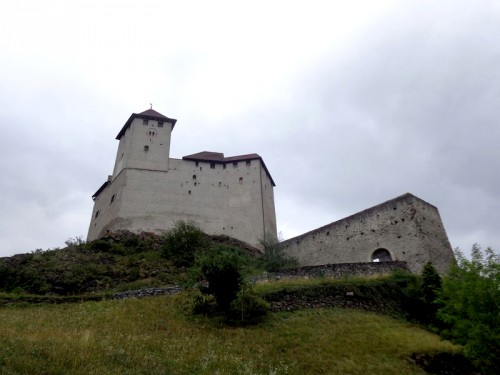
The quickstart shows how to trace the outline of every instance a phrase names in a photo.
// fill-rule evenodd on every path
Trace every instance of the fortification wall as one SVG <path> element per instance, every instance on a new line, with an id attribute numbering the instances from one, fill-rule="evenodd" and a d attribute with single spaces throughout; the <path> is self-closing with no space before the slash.
<path id="1" fill-rule="evenodd" d="M 371 262 L 374 252 L 379 249 L 384 249 L 388 251 L 392 259 L 406 262 L 412 272 L 419 273 L 425 264 L 430 260 L 440 273 L 447 273 L 454 258 L 452 250 L 438 212 L 437 208 L 422 200 L 410 194 L 406 194 L 299 236 L 286 240 L 283 244 L 287 254 L 296 258 L 301 266 L 311 266 L 336 263 L 356 263 Z"/>

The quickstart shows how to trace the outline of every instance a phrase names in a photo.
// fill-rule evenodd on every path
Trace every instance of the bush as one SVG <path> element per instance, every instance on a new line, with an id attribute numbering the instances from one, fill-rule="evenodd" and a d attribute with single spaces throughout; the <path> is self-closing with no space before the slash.
<path id="1" fill-rule="evenodd" d="M 261 257 L 261 265 L 264 270 L 271 272 L 276 271 L 280 269 L 297 267 L 298 263 L 296 259 L 289 257 L 285 254 L 284 248 L 280 240 L 268 233 L 266 233 L 263 238 L 258 241 L 263 249 L 263 253 Z"/>
<path id="2" fill-rule="evenodd" d="M 207 242 L 204 234 L 193 221 L 176 221 L 174 228 L 165 233 L 165 244 L 162 249 L 163 258 L 171 259 L 175 266 L 192 266 L 194 262 L 196 253 L 207 246 Z"/>
<path id="3" fill-rule="evenodd" d="M 429 261 L 423 268 L 421 275 L 415 275 L 405 271 L 398 270 L 391 272 L 391 279 L 395 281 L 401 287 L 402 293 L 401 306 L 405 312 L 407 319 L 425 325 L 430 328 L 434 329 L 440 326 L 440 322 L 437 318 L 437 311 L 439 307 L 438 297 L 441 290 L 441 278 L 433 266 Z"/>
<path id="4" fill-rule="evenodd" d="M 430 261 L 424 267 L 422 271 L 421 292 L 422 296 L 423 322 L 424 323 L 430 326 L 436 327 L 440 325 L 436 315 L 440 305 L 438 298 L 442 290 L 442 282 L 441 278 Z"/>
<path id="5" fill-rule="evenodd" d="M 243 284 L 243 267 L 245 260 L 241 254 L 237 249 L 232 248 L 222 245 L 213 248 L 199 257 L 197 262 L 199 273 L 208 283 L 208 287 L 202 287 L 202 291 L 208 294 L 212 294 L 215 298 L 217 304 L 221 311 L 228 312 L 231 302 L 235 299 Z"/>
<path id="6" fill-rule="evenodd" d="M 198 292 L 194 294 L 193 299 L 193 303 L 192 312 L 195 314 L 201 314 L 209 316 L 215 315 L 217 312 L 217 304 L 215 298 L 212 294 L 204 294 L 198 291 Z"/>
<path id="7" fill-rule="evenodd" d="M 199 255 L 193 272 L 197 277 L 200 287 L 200 292 L 193 297 L 193 313 L 202 314 L 213 316 L 222 316 L 227 323 L 235 325 L 245 325 L 257 323 L 267 314 L 268 304 L 259 297 L 244 283 L 243 274 L 250 263 L 248 258 L 237 249 L 222 245 L 219 245 Z"/>
<path id="8" fill-rule="evenodd" d="M 259 296 L 250 288 L 243 288 L 237 295 L 235 299 L 231 302 L 228 322 L 235 325 L 242 325 L 255 324 L 263 320 L 267 313 L 270 305 Z"/>
<path id="9" fill-rule="evenodd" d="M 438 316 L 449 326 L 442 332 L 443 336 L 465 346 L 465 355 L 468 357 L 487 373 L 499 368 L 500 363 L 500 257 L 489 247 L 484 254 L 476 243 L 472 249 L 472 260 L 467 260 L 458 249 L 455 250 L 456 264 L 452 269 L 449 276 L 444 279 L 443 288 L 441 299 L 443 306 L 438 312 Z"/>

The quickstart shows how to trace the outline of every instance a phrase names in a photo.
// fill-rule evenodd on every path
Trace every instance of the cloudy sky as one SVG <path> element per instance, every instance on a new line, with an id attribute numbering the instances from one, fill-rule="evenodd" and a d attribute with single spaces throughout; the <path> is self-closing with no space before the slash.
<path id="1" fill-rule="evenodd" d="M 86 236 L 92 208 L 91 196 L 112 171 L 117 145 L 115 137 L 131 113 L 152 108 L 167 116 L 178 119 L 172 138 L 171 157 L 177 158 L 203 150 L 224 152 L 227 156 L 257 152 L 263 157 L 277 185 L 275 191 L 278 227 L 286 239 L 408 192 L 438 206 L 452 246 L 468 251 L 474 242 L 500 250 L 500 3 L 496 1 L 254 1 L 18 1 L 3 1 L 0 22 L 0 256 L 62 246 L 69 237 Z"/>

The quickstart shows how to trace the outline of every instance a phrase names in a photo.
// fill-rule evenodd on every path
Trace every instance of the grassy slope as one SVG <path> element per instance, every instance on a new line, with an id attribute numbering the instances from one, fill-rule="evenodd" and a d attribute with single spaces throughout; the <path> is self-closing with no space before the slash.
<path id="1" fill-rule="evenodd" d="M 236 328 L 218 327 L 203 318 L 195 320 L 186 318 L 179 307 L 185 305 L 187 298 L 186 292 L 176 296 L 115 301 L 90 302 L 60 305 L 41 305 L 25 307 L 0 307 L 0 374 L 196 374 L 422 374 L 421 370 L 406 360 L 413 352 L 452 351 L 458 349 L 437 336 L 410 324 L 372 313 L 337 309 L 320 309 L 272 314 L 266 323 L 252 328 Z"/>

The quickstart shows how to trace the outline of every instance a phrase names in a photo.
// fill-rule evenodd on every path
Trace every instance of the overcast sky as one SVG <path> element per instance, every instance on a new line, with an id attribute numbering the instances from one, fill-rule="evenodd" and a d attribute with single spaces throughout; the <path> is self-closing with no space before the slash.
<path id="1" fill-rule="evenodd" d="M 87 234 L 93 204 L 91 196 L 112 172 L 118 143 L 114 138 L 132 112 L 144 112 L 152 102 L 155 110 L 178 121 L 172 136 L 171 157 L 177 158 L 201 151 L 219 151 L 229 155 L 260 153 L 274 178 L 278 228 L 286 239 L 409 192 L 438 207 L 452 246 L 468 252 L 474 242 L 500 250 L 500 2 L 496 1 L 185 1 L 2 1 L 0 19 L 0 256 L 62 246 L 68 238 Z"/>

